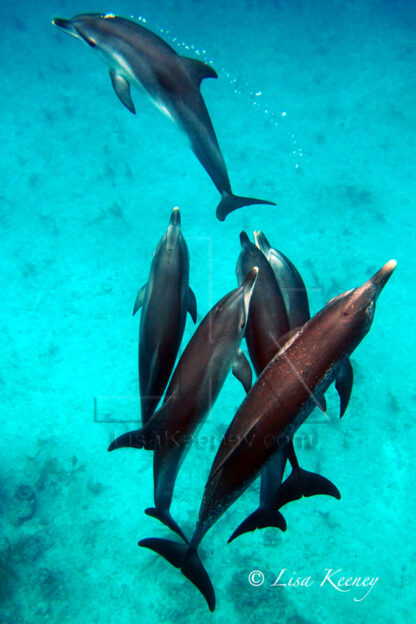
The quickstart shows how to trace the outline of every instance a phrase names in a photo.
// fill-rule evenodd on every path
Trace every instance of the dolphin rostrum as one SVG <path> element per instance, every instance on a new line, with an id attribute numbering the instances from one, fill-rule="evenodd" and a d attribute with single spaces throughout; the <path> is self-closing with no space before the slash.
<path id="1" fill-rule="evenodd" d="M 144 426 L 154 412 L 165 390 L 174 366 L 184 332 L 187 310 L 196 323 L 197 309 L 195 296 L 189 286 L 189 252 L 180 227 L 180 208 L 174 207 L 167 231 L 159 242 L 153 256 L 148 282 L 140 289 L 135 302 L 133 315 L 142 307 L 139 334 L 139 378 L 142 422 Z"/>
<path id="2" fill-rule="evenodd" d="M 232 192 L 226 167 L 211 120 L 200 91 L 201 81 L 206 78 L 216 78 L 217 74 L 211 66 L 198 60 L 181 56 L 156 34 L 136 22 L 111 14 L 82 14 L 69 19 L 55 18 L 52 23 L 58 27 L 80 39 L 96 50 L 109 67 L 111 80 L 115 93 L 128 110 L 135 114 L 135 109 L 130 92 L 130 85 L 147 92 L 155 105 L 171 118 L 189 138 L 192 150 L 213 181 L 221 196 L 221 200 L 217 208 L 217 218 L 222 221 L 231 212 L 245 205 L 275 203 L 253 198 L 236 196 Z"/>
<path id="3" fill-rule="evenodd" d="M 194 434 L 213 405 L 224 383 L 229 370 L 233 367 L 233 373 L 243 384 L 247 392 L 251 386 L 251 368 L 240 348 L 249 312 L 250 303 L 258 272 L 257 268 L 253 268 L 242 285 L 225 296 L 215 305 L 200 324 L 183 353 L 172 376 L 163 405 L 152 417 L 142 429 L 124 434 L 112 442 L 108 450 L 127 447 L 154 449 L 154 493 L 155 507 L 146 510 L 147 514 L 157 518 L 176 532 L 186 541 L 186 537 L 170 514 L 170 507 L 176 478 Z"/>
<path id="4" fill-rule="evenodd" d="M 249 486 L 274 454 L 284 447 L 315 407 L 314 395 L 321 396 L 333 381 L 341 362 L 352 353 L 369 331 L 374 315 L 376 300 L 395 268 L 396 262 L 392 259 L 362 286 L 346 292 L 329 301 L 327 305 L 293 335 L 261 374 L 238 410 L 224 437 L 214 460 L 205 488 L 197 525 L 190 543 L 186 544 L 159 538 L 148 538 L 140 541 L 139 545 L 155 551 L 180 570 L 203 594 L 211 611 L 215 609 L 215 594 L 209 577 L 198 555 L 199 544 L 208 530 Z"/>

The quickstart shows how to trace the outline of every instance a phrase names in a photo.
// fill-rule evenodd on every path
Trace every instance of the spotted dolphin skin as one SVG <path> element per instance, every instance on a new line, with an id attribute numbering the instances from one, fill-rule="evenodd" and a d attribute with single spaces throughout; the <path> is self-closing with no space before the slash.
<path id="1" fill-rule="evenodd" d="M 216 78 L 217 74 L 212 67 L 198 60 L 181 56 L 162 39 L 154 33 L 136 22 L 110 14 L 82 14 L 69 19 L 55 18 L 52 23 L 66 32 L 80 39 L 97 51 L 109 67 L 111 80 L 115 93 L 128 110 L 135 114 L 135 110 L 130 91 L 130 85 L 147 92 L 154 103 L 178 125 L 189 138 L 193 152 L 207 172 L 221 195 L 221 200 L 217 208 L 217 218 L 222 221 L 231 212 L 245 205 L 275 203 L 253 198 L 236 196 L 232 192 L 226 167 L 211 120 L 200 91 L 201 81 L 206 78 Z"/>
<path id="2" fill-rule="evenodd" d="M 190 543 L 186 544 L 159 538 L 148 538 L 140 541 L 139 545 L 150 549 L 161 555 L 182 572 L 203 594 L 211 611 L 215 609 L 215 594 L 209 577 L 198 555 L 199 544 L 208 530 L 249 486 L 276 452 L 285 446 L 316 405 L 311 395 L 322 395 L 335 378 L 340 363 L 354 351 L 370 329 L 374 314 L 376 300 L 395 268 L 396 262 L 392 259 L 362 286 L 346 292 L 334 298 L 290 339 L 261 374 L 238 410 L 222 441 L 215 458 L 206 484 L 197 525 Z"/>
<path id="3" fill-rule="evenodd" d="M 139 334 L 139 378 L 142 422 L 144 426 L 154 412 L 165 390 L 174 366 L 184 332 L 187 310 L 196 323 L 197 308 L 195 296 L 189 286 L 189 252 L 184 238 L 181 232 L 179 208 L 175 207 L 172 212 L 167 231 L 160 241 L 154 253 L 148 281 L 139 291 L 134 306 L 133 315 L 142 307 Z"/>
<path id="4" fill-rule="evenodd" d="M 153 462 L 154 474 L 154 493 L 155 507 L 147 509 L 146 513 L 160 520 L 178 534 L 186 541 L 186 537 L 170 514 L 170 507 L 175 483 L 178 472 L 197 429 L 202 423 L 205 416 L 212 407 L 232 366 L 235 375 L 242 383 L 247 392 L 251 386 L 251 367 L 240 349 L 240 344 L 243 337 L 249 312 L 250 303 L 258 272 L 254 267 L 242 285 L 229 293 L 218 302 L 207 315 L 196 330 L 180 359 L 174 372 L 166 393 L 166 398 L 162 406 L 153 416 L 142 429 L 123 434 L 110 445 L 109 451 L 122 447 L 144 448 L 154 450 Z"/>

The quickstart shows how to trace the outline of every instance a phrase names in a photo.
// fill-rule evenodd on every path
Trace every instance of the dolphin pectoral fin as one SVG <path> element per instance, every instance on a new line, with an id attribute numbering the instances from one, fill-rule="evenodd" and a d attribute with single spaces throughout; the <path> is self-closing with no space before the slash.
<path id="1" fill-rule="evenodd" d="M 127 109 L 134 114 L 136 113 L 133 101 L 132 100 L 130 92 L 130 85 L 128 81 L 122 76 L 114 70 L 112 68 L 109 72 L 113 88 L 117 96 Z"/>
<path id="2" fill-rule="evenodd" d="M 247 394 L 251 388 L 252 382 L 252 372 L 251 367 L 246 357 L 243 352 L 239 349 L 233 366 L 232 371 L 234 375 L 242 384 Z"/>
<path id="3" fill-rule="evenodd" d="M 331 496 L 339 500 L 341 497 L 339 490 L 333 483 L 321 475 L 299 468 L 293 470 L 291 474 L 283 483 L 279 488 L 274 503 L 278 509 L 290 502 L 297 500 L 303 497 L 310 497 L 316 495 L 326 495 Z"/>
<path id="4" fill-rule="evenodd" d="M 185 535 L 176 522 L 172 517 L 169 511 L 165 511 L 155 508 L 147 508 L 145 511 L 146 514 L 161 521 L 164 524 L 176 533 L 188 544 L 188 540 Z"/>
<path id="5" fill-rule="evenodd" d="M 346 358 L 343 362 L 337 375 L 335 383 L 335 386 L 340 398 L 340 418 L 343 416 L 347 408 L 351 394 L 353 383 L 353 370 L 350 359 Z"/>
<path id="6" fill-rule="evenodd" d="M 202 594 L 206 600 L 210 611 L 214 611 L 215 607 L 215 593 L 210 579 L 199 557 L 196 549 L 184 544 L 169 540 L 158 538 L 147 538 L 139 541 L 139 546 L 152 550 L 163 557 L 176 568 L 179 568 L 184 576 L 193 583 Z"/>
<path id="7" fill-rule="evenodd" d="M 182 63 L 190 75 L 195 84 L 199 87 L 203 79 L 208 78 L 218 78 L 217 74 L 213 67 L 199 60 L 187 57 L 181 57 Z"/>
<path id="8" fill-rule="evenodd" d="M 196 323 L 197 317 L 197 304 L 195 295 L 191 288 L 189 286 L 188 292 L 187 311 L 189 312 L 194 323 Z"/>
<path id="9" fill-rule="evenodd" d="M 264 528 L 271 527 L 275 527 L 281 529 L 283 532 L 286 531 L 287 525 L 284 517 L 278 510 L 259 507 L 258 509 L 245 519 L 233 533 L 229 539 L 228 544 L 242 534 Z"/>
<path id="10" fill-rule="evenodd" d="M 154 427 L 148 427 L 146 426 L 141 429 L 130 431 L 116 438 L 110 445 L 107 450 L 110 452 L 119 448 L 133 448 L 151 450 L 155 449 L 157 438 L 157 434 Z"/>
<path id="11" fill-rule="evenodd" d="M 143 304 L 146 292 L 147 284 L 145 284 L 139 291 L 136 297 L 136 298 L 133 310 L 133 317 Z"/>
<path id="12" fill-rule="evenodd" d="M 217 207 L 216 214 L 217 218 L 221 221 L 224 221 L 227 215 L 232 212 L 244 206 L 249 205 L 262 204 L 273 205 L 277 205 L 273 202 L 253 198 L 234 195 L 226 191 L 222 193 L 222 198 L 220 202 Z"/>
<path id="13" fill-rule="evenodd" d="M 109 445 L 108 450 L 110 452 L 116 449 L 121 448 L 136 448 L 140 449 L 144 447 L 145 441 L 145 437 L 142 429 L 132 431 L 128 432 L 118 437 Z"/>

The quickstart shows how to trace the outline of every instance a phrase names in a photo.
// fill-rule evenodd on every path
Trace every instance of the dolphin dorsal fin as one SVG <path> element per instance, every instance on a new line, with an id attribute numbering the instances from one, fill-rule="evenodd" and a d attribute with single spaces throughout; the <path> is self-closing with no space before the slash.
<path id="1" fill-rule="evenodd" d="M 181 57 L 182 62 L 188 72 L 195 83 L 199 87 L 203 79 L 208 78 L 217 78 L 218 76 L 216 72 L 213 67 L 199 60 L 187 57 Z"/>
<path id="2" fill-rule="evenodd" d="M 110 68 L 110 76 L 113 88 L 116 94 L 119 99 L 129 111 L 135 114 L 135 109 L 134 104 L 131 97 L 130 90 L 130 85 L 128 81 L 122 76 L 114 70 Z"/>

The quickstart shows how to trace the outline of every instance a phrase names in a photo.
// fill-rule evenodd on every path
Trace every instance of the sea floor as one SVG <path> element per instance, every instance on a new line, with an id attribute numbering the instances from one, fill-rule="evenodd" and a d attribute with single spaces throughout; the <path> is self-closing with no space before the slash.
<path id="1" fill-rule="evenodd" d="M 415 11 L 410 1 L 229 1 L 118 2 L 107 6 L 68 1 L 33 3 L 4 1 L 0 7 L 3 59 L 0 140 L 1 339 L 0 544 L 0 623 L 5 624 L 71 624 L 205 622 L 330 623 L 408 622 L 416 601 L 412 575 L 416 562 L 412 520 L 416 511 L 413 481 L 416 403 L 414 363 L 415 221 Z M 137 349 L 138 319 L 131 314 L 137 290 L 146 282 L 153 251 L 178 204 L 191 261 L 190 283 L 197 297 L 199 323 L 213 304 L 236 285 L 235 271 L 240 231 L 264 230 L 271 243 L 295 262 L 309 290 L 313 313 L 332 297 L 365 281 L 392 257 L 399 266 L 379 300 L 372 329 L 352 357 L 355 380 L 350 406 L 341 422 L 338 418 L 338 397 L 329 389 L 327 417 L 312 416 L 298 433 L 295 444 L 303 467 L 324 473 L 341 490 L 341 501 L 318 497 L 299 501 L 286 508 L 287 533 L 271 529 L 249 533 L 227 546 L 228 536 L 256 505 L 259 484 L 252 486 L 208 533 L 200 552 L 217 592 L 217 610 L 210 614 L 201 595 L 172 566 L 136 544 L 140 538 L 168 535 L 168 531 L 142 511 L 152 503 L 152 465 L 150 452 L 128 450 L 107 454 L 108 442 L 138 423 Z M 51 18 L 98 10 L 144 18 L 183 54 L 203 58 L 216 68 L 220 79 L 205 81 L 202 90 L 227 164 L 234 192 L 274 200 L 278 206 L 250 206 L 231 214 L 223 224 L 214 217 L 219 194 L 175 127 L 141 94 L 133 92 L 137 115 L 133 117 L 115 97 L 103 62 L 86 47 L 52 27 Z M 219 440 L 243 398 L 243 390 L 231 375 L 194 446 L 185 460 L 176 487 L 173 515 L 190 535 L 196 520 L 204 485 Z M 323 581 L 327 570 L 341 570 L 340 575 L 379 579 L 366 597 L 363 587 L 342 593 Z M 287 582 L 292 575 L 314 581 L 309 587 L 271 587 L 282 569 Z M 247 576 L 255 569 L 265 574 L 262 586 L 251 586 Z M 183 345 L 189 340 L 194 327 L 188 318 Z"/>

